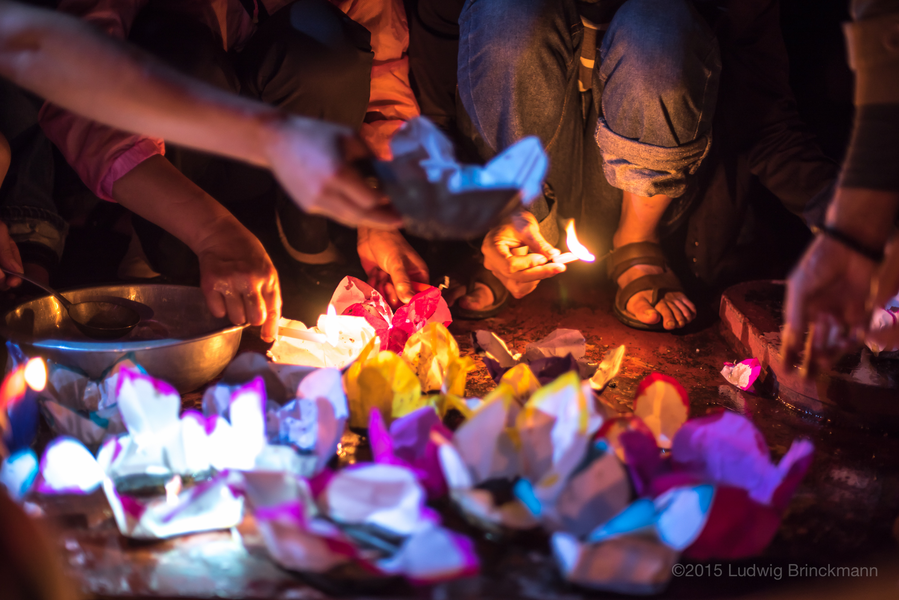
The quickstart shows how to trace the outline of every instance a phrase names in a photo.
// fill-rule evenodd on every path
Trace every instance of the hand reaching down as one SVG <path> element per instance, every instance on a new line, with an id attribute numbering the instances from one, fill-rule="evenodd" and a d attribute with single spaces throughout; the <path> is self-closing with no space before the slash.
<path id="1" fill-rule="evenodd" d="M 862 341 L 870 319 L 871 309 L 869 302 L 877 263 L 852 250 L 836 240 L 823 235 L 816 238 L 788 279 L 784 314 L 785 322 L 782 343 L 782 358 L 787 366 L 798 365 L 800 352 L 806 348 L 803 364 L 811 372 L 827 369 L 845 353 L 857 347 Z"/>
<path id="2" fill-rule="evenodd" d="M 234 324 L 248 323 L 255 326 L 262 325 L 261 336 L 264 341 L 274 341 L 281 312 L 281 296 L 277 272 L 262 245 L 253 235 L 235 220 L 228 219 L 213 231 L 196 249 L 200 264 L 201 286 L 211 312 L 217 317 L 227 316 Z"/>
<path id="3" fill-rule="evenodd" d="M 410 301 L 415 294 L 414 283 L 429 284 L 429 271 L 424 261 L 410 245 L 399 231 L 390 231 L 359 227 L 357 249 L 363 267 L 369 279 L 368 283 L 382 294 L 393 309 Z"/>

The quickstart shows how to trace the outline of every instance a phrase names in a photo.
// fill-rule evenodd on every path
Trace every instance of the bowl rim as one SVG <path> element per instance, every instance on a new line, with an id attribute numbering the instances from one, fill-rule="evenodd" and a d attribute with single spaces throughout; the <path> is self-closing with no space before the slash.
<path id="1" fill-rule="evenodd" d="M 29 341 L 17 337 L 7 328 L 7 317 L 26 304 L 53 296 L 49 294 L 45 294 L 21 303 L 4 312 L 0 321 L 0 334 L 5 338 L 18 344 L 44 350 L 62 350 L 84 352 L 102 352 L 125 353 L 157 349 L 193 343 L 243 330 L 249 327 L 249 323 L 233 325 L 198 336 L 185 339 L 166 338 L 157 340 L 122 342 L 97 340 L 89 341 L 78 341 L 49 339 Z M 180 284 L 160 283 L 134 283 L 122 282 L 109 284 L 91 285 L 57 290 L 61 293 L 90 290 L 94 289 L 106 289 L 112 287 L 165 287 L 188 288 L 202 291 L 200 287 Z"/>

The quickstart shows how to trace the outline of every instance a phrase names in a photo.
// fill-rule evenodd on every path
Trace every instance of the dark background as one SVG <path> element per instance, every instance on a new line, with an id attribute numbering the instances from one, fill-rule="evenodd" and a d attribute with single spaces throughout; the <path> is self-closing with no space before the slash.
<path id="1" fill-rule="evenodd" d="M 800 113 L 826 153 L 837 161 L 842 159 L 850 132 L 852 116 L 852 75 L 846 63 L 846 54 L 841 24 L 849 19 L 848 0 L 781 0 L 782 26 L 791 64 L 791 81 L 797 100 Z M 62 158 L 57 156 L 57 196 L 60 201 L 61 214 L 71 222 L 71 228 L 63 261 L 53 279 L 53 284 L 62 287 L 115 281 L 118 264 L 128 245 L 129 233 L 126 211 L 117 205 L 99 201 L 88 192 Z M 794 255 L 807 241 L 808 235 L 802 224 L 784 213 L 784 221 L 770 234 L 778 238 L 792 240 L 790 255 Z M 30 4 L 54 7 L 56 0 L 25 0 Z M 779 210 L 772 198 L 772 210 Z"/>

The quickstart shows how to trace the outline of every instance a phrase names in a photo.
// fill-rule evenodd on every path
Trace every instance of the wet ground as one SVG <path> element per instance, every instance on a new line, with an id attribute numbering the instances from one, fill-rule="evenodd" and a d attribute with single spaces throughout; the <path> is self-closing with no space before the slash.
<path id="1" fill-rule="evenodd" d="M 747 358 L 715 319 L 717 303 L 702 307 L 708 324 L 692 332 L 679 334 L 640 332 L 622 326 L 610 313 L 612 291 L 589 289 L 574 268 L 568 275 L 542 284 L 534 294 L 513 303 L 499 317 L 481 322 L 456 322 L 451 328 L 464 352 L 471 352 L 470 331 L 491 329 L 518 351 L 557 328 L 581 329 L 587 340 L 587 357 L 596 362 L 610 349 L 625 343 L 627 351 L 621 373 L 600 400 L 615 411 L 628 412 L 639 380 L 656 370 L 677 378 L 690 394 L 692 417 L 722 408 L 749 416 L 764 434 L 775 460 L 781 457 L 796 437 L 807 437 L 816 444 L 815 461 L 791 503 L 779 533 L 763 556 L 738 563 L 711 563 L 692 570 L 701 576 L 675 578 L 662 598 L 837 598 L 899 598 L 899 549 L 893 530 L 899 511 L 899 435 L 828 422 L 797 413 L 772 398 L 744 393 L 726 383 L 719 373 L 723 362 Z M 46 506 L 51 521 L 61 528 L 58 545 L 73 577 L 86 592 L 102 597 L 231 598 L 321 598 L 340 593 L 348 597 L 489 598 L 571 599 L 599 594 L 567 585 L 559 578 L 543 535 L 527 535 L 512 540 L 492 539 L 466 528 L 446 510 L 448 522 L 475 536 L 483 563 L 482 575 L 426 588 L 388 587 L 379 591 L 345 581 L 315 581 L 316 587 L 274 566 L 267 558 L 250 518 L 238 530 L 190 536 L 158 543 L 138 543 L 119 537 L 101 493 L 90 497 Z M 803 566 L 876 567 L 878 574 L 862 578 L 802 576 Z M 480 360 L 477 370 L 468 376 L 468 395 L 482 395 L 494 386 Z M 261 343 L 248 336 L 243 348 L 260 350 Z M 199 393 L 185 397 L 185 405 L 196 403 Z"/>

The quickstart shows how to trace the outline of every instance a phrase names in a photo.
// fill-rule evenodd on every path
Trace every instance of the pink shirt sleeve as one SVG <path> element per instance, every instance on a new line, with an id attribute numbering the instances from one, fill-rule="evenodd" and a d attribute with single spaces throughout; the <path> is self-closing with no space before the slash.
<path id="1" fill-rule="evenodd" d="M 164 143 L 161 139 L 131 134 L 102 125 L 46 102 L 39 114 L 39 122 L 46 135 L 60 150 L 65 158 L 92 192 L 102 199 L 113 201 L 112 190 L 114 183 L 137 165 L 153 155 L 164 154 Z M 135 17 L 148 0 L 61 0 L 59 10 L 88 20 L 113 37 L 125 39 Z"/>

